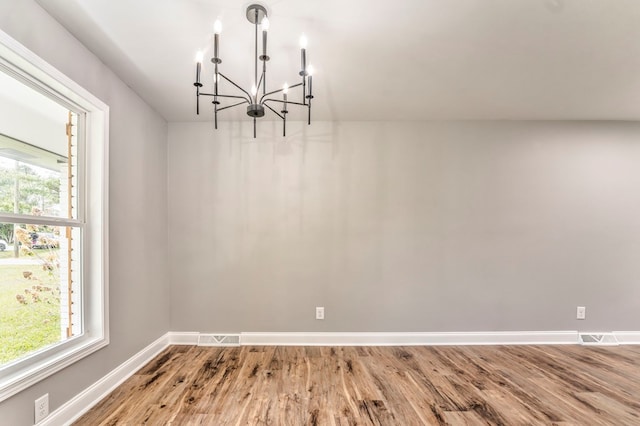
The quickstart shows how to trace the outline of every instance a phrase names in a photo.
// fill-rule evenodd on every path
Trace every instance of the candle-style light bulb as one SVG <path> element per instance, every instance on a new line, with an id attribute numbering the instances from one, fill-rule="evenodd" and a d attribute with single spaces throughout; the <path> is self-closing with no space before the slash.
<path id="1" fill-rule="evenodd" d="M 269 28 L 269 19 L 265 16 L 264 16 L 261 22 L 262 34 L 263 43 L 262 44 L 262 54 L 263 58 L 260 59 L 266 60 L 267 56 L 267 31 Z"/>
<path id="2" fill-rule="evenodd" d="M 283 112 L 286 114 L 287 111 L 288 91 L 289 88 L 287 83 L 286 82 L 283 86 L 283 99 L 284 103 Z"/>
<path id="3" fill-rule="evenodd" d="M 196 79 L 195 84 L 197 87 L 200 83 L 201 69 L 203 59 L 203 55 L 204 55 L 202 51 L 198 51 L 196 55 Z"/>
<path id="4" fill-rule="evenodd" d="M 307 71 L 308 77 L 307 75 L 308 85 L 308 93 L 307 97 L 309 100 L 309 104 L 311 103 L 311 99 L 313 98 L 312 86 L 314 69 L 312 65 L 309 65 Z"/>
<path id="5" fill-rule="evenodd" d="M 308 123 L 310 126 L 311 122 L 311 101 L 313 98 L 313 76 L 314 70 L 312 65 L 309 65 L 307 71 L 308 91 L 308 95 L 306 95 L 306 99 L 308 99 Z"/>
<path id="6" fill-rule="evenodd" d="M 306 49 L 308 41 L 305 35 L 303 33 L 300 38 L 301 56 L 301 70 L 300 75 L 304 76 L 306 72 Z"/>
<path id="7" fill-rule="evenodd" d="M 253 96 L 254 100 L 254 102 L 256 102 L 257 88 L 255 84 L 253 84 L 251 90 L 251 95 Z"/>
<path id="8" fill-rule="evenodd" d="M 281 112 L 282 113 L 283 123 L 283 137 L 286 136 L 286 117 L 288 112 L 287 108 L 288 98 L 288 93 L 289 87 L 287 83 L 284 83 L 282 90 L 283 94 L 283 108 Z"/>
<path id="9" fill-rule="evenodd" d="M 221 20 L 216 20 L 214 24 L 214 59 L 218 60 L 219 48 L 219 36 L 222 30 L 222 25 L 220 21 Z"/>

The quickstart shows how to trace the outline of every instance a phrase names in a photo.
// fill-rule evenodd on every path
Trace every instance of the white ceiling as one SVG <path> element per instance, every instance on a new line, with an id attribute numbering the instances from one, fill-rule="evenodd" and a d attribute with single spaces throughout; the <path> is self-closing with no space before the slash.
<path id="1" fill-rule="evenodd" d="M 640 119 L 640 1 L 634 0 L 298 0 L 266 0 L 271 24 L 268 81 L 276 89 L 285 81 L 295 84 L 300 65 L 298 38 L 303 31 L 309 38 L 308 59 L 314 66 L 314 119 L 328 120 L 547 119 Z M 169 121 L 195 121 L 195 52 L 208 47 L 210 56 L 213 21 L 222 19 L 221 52 L 221 71 L 249 89 L 253 67 L 253 28 L 245 18 L 246 6 L 254 2 L 233 0 L 38 0 L 40 4 Z M 291 119 L 303 119 L 303 113 L 292 114 Z M 210 113 L 199 118 L 210 119 Z"/>

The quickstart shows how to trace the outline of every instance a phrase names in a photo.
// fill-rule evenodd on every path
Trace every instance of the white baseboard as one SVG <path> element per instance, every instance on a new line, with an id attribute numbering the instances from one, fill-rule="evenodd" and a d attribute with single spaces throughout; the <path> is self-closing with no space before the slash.
<path id="1" fill-rule="evenodd" d="M 640 344 L 640 331 L 614 331 L 613 334 L 616 338 L 619 344 Z"/>
<path id="2" fill-rule="evenodd" d="M 168 332 L 167 334 L 169 345 L 197 345 L 200 333 L 198 332 Z"/>
<path id="3" fill-rule="evenodd" d="M 365 346 L 424 345 L 500 345 L 523 344 L 578 344 L 578 331 L 558 331 L 536 332 L 526 331 L 528 332 L 431 332 L 427 333 L 415 332 L 390 332 L 374 333 L 370 332 L 356 333 L 343 332 L 331 333 L 310 333 L 298 332 L 276 333 L 259 333 L 245 332 L 240 334 L 241 345 L 322 346 Z"/>
<path id="4" fill-rule="evenodd" d="M 150 361 L 169 345 L 169 334 L 165 334 L 129 359 L 105 376 L 64 404 L 54 411 L 42 421 L 37 424 L 37 426 L 50 426 L 69 425 L 80 417 L 122 383 Z"/>

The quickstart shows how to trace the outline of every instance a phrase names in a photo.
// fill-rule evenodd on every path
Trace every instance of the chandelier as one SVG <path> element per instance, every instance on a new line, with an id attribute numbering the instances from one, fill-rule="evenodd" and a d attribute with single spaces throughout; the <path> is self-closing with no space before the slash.
<path id="1" fill-rule="evenodd" d="M 214 67 L 213 82 L 213 93 L 202 92 L 201 71 L 202 67 L 203 53 L 199 51 L 196 57 L 196 80 L 194 84 L 196 88 L 196 113 L 200 115 L 200 96 L 213 97 L 214 121 L 216 130 L 218 126 L 218 113 L 224 110 L 247 104 L 246 111 L 248 116 L 253 118 L 253 136 L 256 137 L 256 119 L 264 116 L 267 108 L 283 121 L 283 136 L 286 136 L 286 120 L 289 104 L 307 108 L 308 124 L 311 124 L 311 102 L 314 97 L 312 93 L 312 78 L 313 70 L 312 66 L 307 64 L 306 53 L 307 39 L 303 34 L 300 39 L 301 55 L 301 69 L 298 73 L 302 82 L 289 86 L 285 83 L 280 89 L 267 92 L 266 85 L 266 66 L 270 58 L 267 53 L 267 34 L 269 27 L 266 7 L 258 4 L 253 4 L 247 7 L 246 16 L 248 21 L 254 25 L 255 32 L 254 77 L 253 86 L 249 92 L 219 71 L 219 67 L 222 62 L 219 56 L 219 41 L 222 28 L 221 22 L 217 20 L 214 25 L 214 47 L 212 61 Z M 223 79 L 236 88 L 239 92 L 235 94 L 224 94 L 219 92 L 219 85 Z M 302 102 L 288 100 L 289 89 L 301 87 L 302 94 L 301 98 Z M 262 46 L 261 55 L 259 55 L 258 30 L 259 26 L 262 33 Z M 262 70 L 259 74 L 258 61 L 262 61 Z M 220 104 L 223 99 L 231 102 L 224 105 Z M 276 105 L 281 109 L 277 112 Z M 283 96 L 277 98 L 278 93 Z"/>

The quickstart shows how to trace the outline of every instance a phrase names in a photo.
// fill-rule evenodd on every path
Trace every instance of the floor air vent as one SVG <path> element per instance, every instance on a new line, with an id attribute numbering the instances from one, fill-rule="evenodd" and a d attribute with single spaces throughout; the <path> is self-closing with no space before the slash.
<path id="1" fill-rule="evenodd" d="M 240 335 L 234 334 L 199 334 L 198 341 L 198 346 L 219 346 L 223 347 L 230 346 L 240 346 Z"/>
<path id="2" fill-rule="evenodd" d="M 619 345 L 618 341 L 613 333 L 579 333 L 580 343 L 584 345 L 595 345 L 612 346 Z"/>

